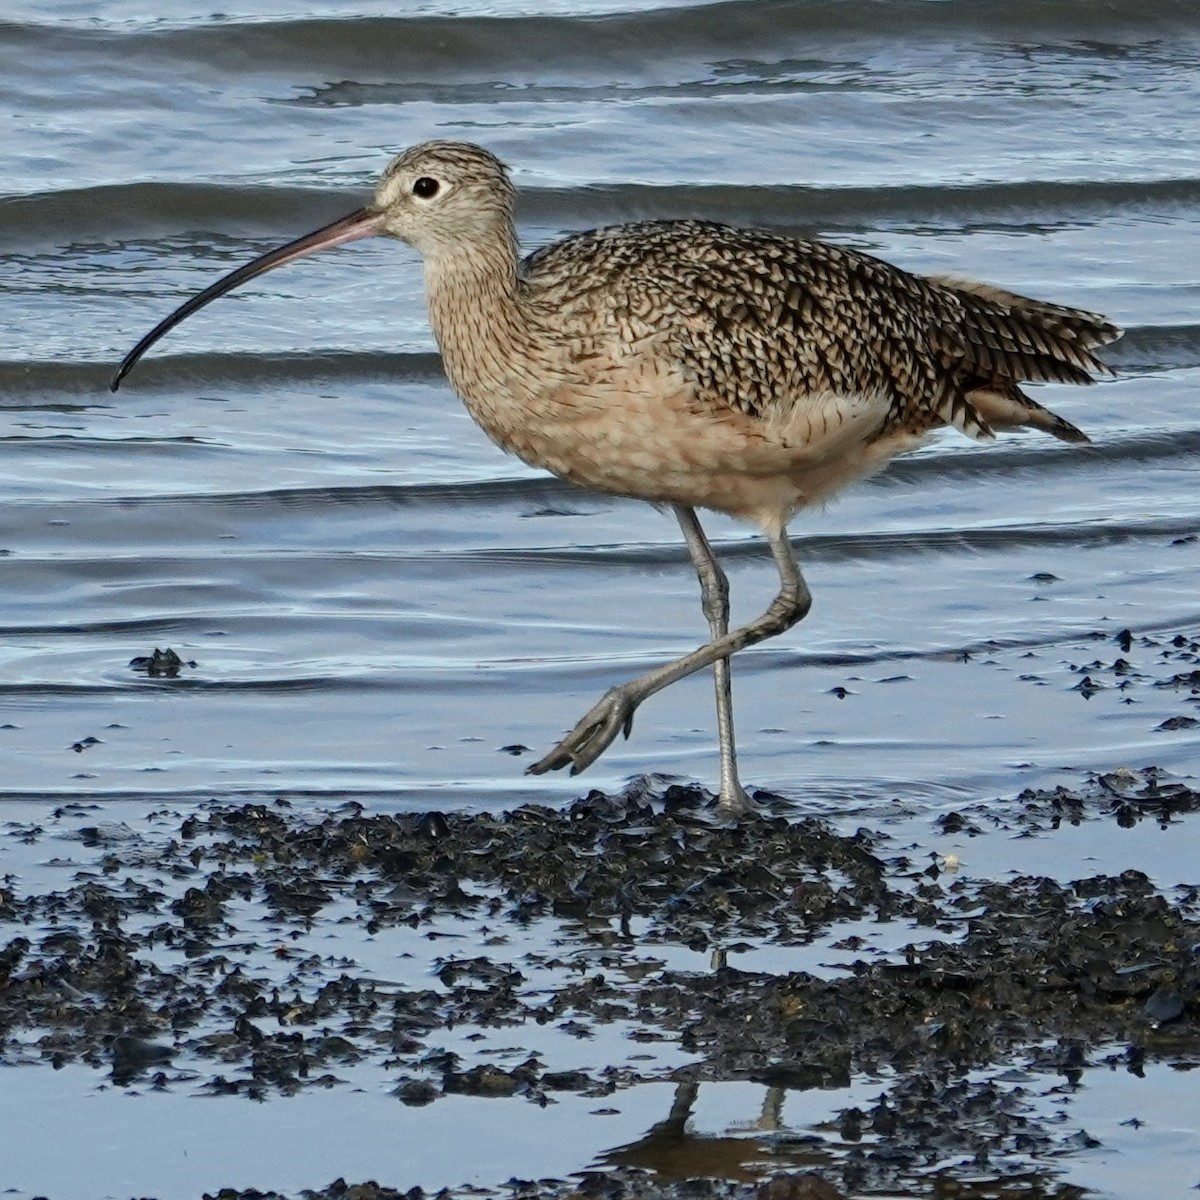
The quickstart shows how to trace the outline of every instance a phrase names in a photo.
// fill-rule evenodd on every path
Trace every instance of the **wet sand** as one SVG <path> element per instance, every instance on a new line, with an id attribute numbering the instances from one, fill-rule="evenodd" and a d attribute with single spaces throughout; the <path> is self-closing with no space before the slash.
<path id="1" fill-rule="evenodd" d="M 304 1092 L 361 1089 L 365 1070 L 410 1109 L 468 1096 L 542 1112 L 573 1095 L 601 1115 L 642 1084 L 670 1082 L 670 1103 L 644 1136 L 578 1164 L 576 1178 L 515 1186 L 515 1195 L 750 1196 L 764 1177 L 810 1171 L 841 1194 L 1078 1196 L 1070 1162 L 1100 1144 L 1060 1108 L 1093 1074 L 1200 1065 L 1200 885 L 1166 885 L 1133 868 L 1068 877 L 1007 871 L 966 872 L 944 847 L 1002 838 L 1049 842 L 1087 826 L 1096 842 L 1144 827 L 1186 831 L 1195 821 L 1200 792 L 1147 767 L 943 812 L 928 822 L 925 844 L 908 840 L 902 818 L 882 813 L 853 830 L 805 815 L 802 805 L 760 791 L 761 812 L 733 825 L 719 819 L 705 790 L 643 778 L 616 796 L 595 791 L 560 810 L 529 804 L 504 813 L 372 813 L 351 802 L 326 815 L 285 799 L 150 812 L 143 827 L 96 819 L 87 804 L 63 806 L 38 823 L 6 822 L 5 839 L 43 867 L 40 887 L 9 875 L 0 890 L 0 1055 L 7 1067 L 87 1067 L 116 1089 L 285 1103 Z M 761 1118 L 732 1137 L 697 1133 L 688 1122 L 707 1085 L 750 1081 L 763 1089 Z M 803 1135 L 777 1119 L 787 1097 L 845 1089 L 867 1080 L 870 1100 L 837 1108 Z M 1177 689 L 1186 715 L 1196 706 L 1195 644 L 1177 638 L 1145 685 Z M 304 1196 L 366 1197 L 408 1194 L 414 1181 L 393 1177 L 360 1188 L 341 1181 Z M 292 1193 L 231 1190 L 214 1178 L 211 1193 L 229 1198 Z M 816 1182 L 782 1182 L 800 1199 Z"/>

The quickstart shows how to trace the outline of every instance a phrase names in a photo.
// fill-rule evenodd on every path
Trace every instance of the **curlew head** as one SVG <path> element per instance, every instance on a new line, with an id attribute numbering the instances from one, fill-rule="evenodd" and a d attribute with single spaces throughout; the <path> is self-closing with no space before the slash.
<path id="1" fill-rule="evenodd" d="M 503 164 L 493 154 L 472 143 L 430 140 L 405 150 L 388 164 L 369 204 L 332 223 L 277 248 L 231 272 L 185 302 L 146 334 L 123 359 L 109 387 L 115 392 L 125 376 L 152 345 L 191 314 L 218 297 L 265 272 L 321 250 L 375 235 L 389 235 L 407 243 L 428 259 L 448 254 L 498 234 L 512 242 L 512 216 L 515 193 Z"/>
<path id="2" fill-rule="evenodd" d="M 405 151 L 390 162 L 377 186 L 371 208 L 378 216 L 382 232 L 408 243 L 427 258 L 454 251 L 469 243 L 511 232 L 515 192 L 503 163 L 489 151 L 470 143 L 450 141 L 427 141 Z"/>

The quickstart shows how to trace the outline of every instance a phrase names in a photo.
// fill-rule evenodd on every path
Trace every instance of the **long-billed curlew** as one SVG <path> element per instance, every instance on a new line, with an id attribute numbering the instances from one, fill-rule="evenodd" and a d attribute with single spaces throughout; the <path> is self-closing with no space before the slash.
<path id="1" fill-rule="evenodd" d="M 974 439 L 991 439 L 996 431 L 1030 425 L 1071 443 L 1088 441 L 1083 433 L 1021 392 L 1022 381 L 1089 383 L 1109 370 L 1090 352 L 1120 335 L 1101 315 L 1045 303 L 977 283 L 914 275 L 850 248 L 690 219 L 629 224 L 575 234 L 519 260 L 514 221 L 515 192 L 502 162 L 471 143 L 430 141 L 407 150 L 389 164 L 368 206 L 243 265 L 186 302 L 145 336 L 121 362 L 112 389 L 160 337 L 201 306 L 263 272 L 322 249 L 377 234 L 399 238 L 422 254 L 430 318 L 450 381 L 477 423 L 503 449 L 584 487 L 673 506 L 696 570 L 712 639 L 694 651 L 610 690 L 530 772 L 587 768 L 631 722 L 639 704 L 672 682 L 708 666 L 714 667 L 721 761 L 720 805 L 732 813 L 749 805 L 737 774 L 729 668 L 732 653 L 789 629 L 808 612 L 811 600 L 785 530 L 791 516 L 950 424 Z M 782 581 L 778 595 L 759 618 L 729 631 L 727 580 L 696 517 L 695 507 L 712 508 L 759 525 L 766 537 Z"/>

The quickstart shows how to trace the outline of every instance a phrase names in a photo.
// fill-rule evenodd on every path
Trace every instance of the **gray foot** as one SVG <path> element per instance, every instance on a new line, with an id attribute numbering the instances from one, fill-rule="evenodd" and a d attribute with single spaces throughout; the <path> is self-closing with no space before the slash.
<path id="1" fill-rule="evenodd" d="M 572 775 L 578 774 L 592 764 L 615 739 L 618 733 L 629 736 L 637 703 L 631 698 L 627 689 L 618 686 L 613 688 L 580 720 L 572 731 L 551 751 L 541 760 L 527 768 L 527 774 L 541 774 L 570 765 Z"/>

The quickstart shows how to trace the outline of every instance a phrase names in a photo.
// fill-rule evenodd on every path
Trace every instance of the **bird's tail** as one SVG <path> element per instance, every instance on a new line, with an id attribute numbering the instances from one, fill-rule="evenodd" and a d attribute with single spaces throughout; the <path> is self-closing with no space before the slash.
<path id="1" fill-rule="evenodd" d="M 1018 385 L 1023 382 L 1057 382 L 1087 385 L 1115 372 L 1092 351 L 1121 337 L 1121 329 L 1100 314 L 1039 301 L 989 285 L 947 278 L 935 278 L 930 281 L 954 294 L 958 319 L 948 331 L 951 343 L 943 348 L 956 359 L 963 375 L 958 401 L 978 418 L 979 429 L 964 429 L 973 436 L 986 438 L 995 430 L 1032 426 L 1070 443 L 1089 441 L 1083 431 L 1027 396 Z"/>
<path id="2" fill-rule="evenodd" d="M 1111 368 L 1091 352 L 1095 348 L 1109 343 L 1121 336 L 1120 328 L 1100 314 L 1035 300 L 989 285 L 947 278 L 933 278 L 934 283 L 954 294 L 962 309 L 953 331 L 962 342 L 957 348 L 967 366 L 988 375 L 1017 382 L 1047 381 L 1082 384 L 1094 382 L 1094 377 L 1114 374 Z"/>

